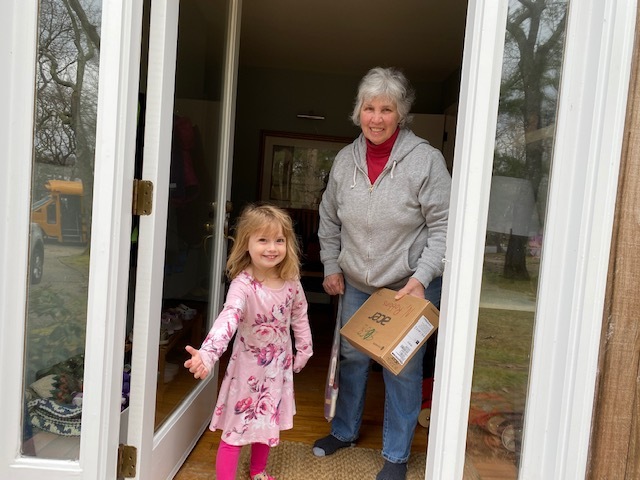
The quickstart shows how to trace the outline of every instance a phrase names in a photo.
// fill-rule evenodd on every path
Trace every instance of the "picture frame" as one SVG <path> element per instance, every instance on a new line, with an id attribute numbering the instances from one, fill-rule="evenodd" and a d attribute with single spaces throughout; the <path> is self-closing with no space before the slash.
<path id="1" fill-rule="evenodd" d="M 273 131 L 261 131 L 261 165 L 259 187 L 259 199 L 287 208 L 317 210 L 335 157 L 342 148 L 352 142 L 352 138 Z"/>

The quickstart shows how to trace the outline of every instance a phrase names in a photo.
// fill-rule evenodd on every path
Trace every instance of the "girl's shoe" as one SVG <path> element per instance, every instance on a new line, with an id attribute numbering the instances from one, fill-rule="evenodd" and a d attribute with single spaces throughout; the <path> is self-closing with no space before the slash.
<path id="1" fill-rule="evenodd" d="M 251 476 L 251 480 L 276 480 L 275 477 L 273 477 L 269 475 L 265 472 L 262 472 Z"/>

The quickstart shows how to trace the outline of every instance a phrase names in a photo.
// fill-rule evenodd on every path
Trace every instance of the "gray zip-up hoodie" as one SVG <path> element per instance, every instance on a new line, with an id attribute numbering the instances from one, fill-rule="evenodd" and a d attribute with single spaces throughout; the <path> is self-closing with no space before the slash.
<path id="1" fill-rule="evenodd" d="M 336 156 L 319 209 L 320 217 L 319 236 L 325 276 L 343 272 L 346 281 L 361 291 L 371 293 L 382 287 L 400 290 L 412 276 L 426 286 L 443 272 L 451 181 L 442 153 L 404 127 L 399 133 L 386 166 L 372 186 L 367 173 L 365 136 L 361 134 L 353 143 L 343 148 Z"/>

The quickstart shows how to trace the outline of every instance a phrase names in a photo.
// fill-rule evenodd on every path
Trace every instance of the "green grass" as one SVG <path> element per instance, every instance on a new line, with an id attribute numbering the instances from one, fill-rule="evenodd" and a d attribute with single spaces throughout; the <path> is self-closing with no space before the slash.
<path id="1" fill-rule="evenodd" d="M 534 313 L 521 311 L 490 309 L 480 309 L 477 335 L 473 382 L 472 387 L 472 392 L 492 392 L 502 396 L 513 406 L 514 412 L 523 409 L 527 391 Z"/>
<path id="2" fill-rule="evenodd" d="M 528 256 L 526 259 L 526 265 L 529 276 L 529 280 L 516 280 L 505 277 L 503 273 L 504 265 L 504 254 L 485 254 L 483 270 L 483 283 L 487 283 L 506 291 L 510 291 L 518 293 L 530 295 L 532 299 L 535 298 L 537 289 L 540 258 Z"/>
<path id="3" fill-rule="evenodd" d="M 88 247 L 84 252 L 78 255 L 74 255 L 66 257 L 60 257 L 58 260 L 62 263 L 70 267 L 75 269 L 81 273 L 88 275 L 89 270 L 90 254 Z"/>
<path id="4" fill-rule="evenodd" d="M 43 284 L 30 288 L 28 299 L 28 316 L 27 320 L 25 353 L 26 365 L 26 379 L 27 383 L 34 381 L 36 372 L 69 358 L 80 353 L 84 353 L 86 334 L 86 324 L 87 302 L 86 290 L 68 289 L 59 285 L 55 286 Z"/>

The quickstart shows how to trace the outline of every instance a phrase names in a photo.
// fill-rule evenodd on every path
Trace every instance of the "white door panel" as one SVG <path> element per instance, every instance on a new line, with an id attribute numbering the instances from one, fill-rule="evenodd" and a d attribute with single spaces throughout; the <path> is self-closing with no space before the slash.
<path id="1" fill-rule="evenodd" d="M 151 3 L 147 84 L 142 178 L 153 183 L 153 211 L 151 215 L 140 217 L 138 250 L 131 366 L 131 385 L 127 444 L 137 448 L 138 458 L 135 478 L 148 478 L 152 467 L 153 438 L 158 366 L 158 350 L 162 301 L 162 291 L 167 215 L 175 68 L 179 0 L 156 0 Z"/>
<path id="2" fill-rule="evenodd" d="M 636 2 L 623 0 L 542 2 L 546 16 L 528 9 L 532 2 L 506 1 L 500 2 L 469 2 L 469 7 L 460 96 L 446 262 L 427 465 L 427 479 L 460 479 L 479 452 L 490 451 L 511 460 L 508 478 L 545 479 L 585 478 L 586 473 L 609 253 L 636 15 Z M 500 414 L 517 414 L 519 424 L 512 424 L 512 442 L 489 431 L 486 412 L 499 419 L 496 410 L 473 409 L 473 402 L 493 380 L 500 388 L 494 392 Z M 526 69 L 529 76 L 518 88 L 516 60 L 530 60 L 514 41 L 535 31 L 536 52 L 550 52 L 546 71 Z M 543 94 L 547 110 L 518 124 L 515 106 L 524 91 Z M 509 191 L 518 193 L 511 206 L 535 205 L 538 216 L 523 207 L 516 210 L 523 215 L 496 217 L 494 195 L 505 201 Z M 524 239 L 525 270 L 507 270 L 510 247 Z M 518 363 L 505 355 L 505 342 L 520 337 Z M 486 433 L 487 445 L 495 439 L 496 450 L 478 448 L 473 439 Z M 521 168 L 537 153 L 541 169 Z M 531 76 L 546 74 L 545 81 L 538 85 Z M 514 188 L 529 181 L 529 190 Z M 531 27 L 542 18 L 540 31 Z M 527 225 L 519 234 L 514 225 Z M 494 367 L 506 362 L 501 372 Z M 514 24 L 525 17 L 531 21 Z M 493 332 L 504 333 L 497 340 Z"/>
<path id="3" fill-rule="evenodd" d="M 142 179 L 153 182 L 153 213 L 139 219 L 133 326 L 132 375 L 127 444 L 138 448 L 137 478 L 172 478 L 210 421 L 217 387 L 217 374 L 201 382 L 195 381 L 182 366 L 183 341 L 198 348 L 210 323 L 219 310 L 224 289 L 224 268 L 226 256 L 226 240 L 224 229 L 227 212 L 217 206 L 227 204 L 231 157 L 233 112 L 235 108 L 235 85 L 237 62 L 237 34 L 239 27 L 239 2 L 216 2 L 216 8 L 224 14 L 216 16 L 213 26 L 205 15 L 199 15 L 197 4 L 168 0 L 151 0 L 144 114 L 144 152 L 142 158 Z M 193 325 L 190 338 L 184 337 L 175 340 L 188 325 L 172 334 L 161 331 L 168 326 L 160 320 L 178 304 L 191 306 L 204 316 L 204 323 L 198 327 Z M 207 65 L 210 44 L 217 44 L 226 63 Z M 208 85 L 216 80 L 222 84 L 221 93 L 207 91 Z M 164 366 L 170 365 L 179 371 L 170 376 Z M 158 347 L 167 334 L 169 348 Z M 215 78 L 207 77 L 211 71 L 218 72 Z"/>
<path id="4" fill-rule="evenodd" d="M 71 110 L 70 122 L 82 118 L 83 132 L 75 131 L 77 141 L 82 134 L 83 146 L 74 150 L 76 164 L 61 164 L 57 174 L 81 176 L 86 193 L 91 186 L 93 202 L 84 210 L 82 224 L 92 243 L 75 246 L 66 241 L 45 243 L 44 275 L 37 285 L 27 283 L 29 214 L 31 204 L 39 198 L 44 181 L 53 177 L 45 170 L 47 154 L 40 153 L 46 145 L 38 134 L 42 127 L 39 106 L 52 99 L 33 95 L 37 84 L 39 93 L 43 93 L 43 59 L 35 42 L 43 37 L 46 28 L 63 28 L 68 17 L 60 16 L 49 24 L 44 19 L 53 18 L 43 2 L 3 2 L 2 29 L 2 57 L 9 73 L 2 90 L 2 102 L 8 123 L 2 129 L 12 140 L 3 144 L 3 158 L 11 158 L 1 179 L 0 209 L 6 222 L 1 241 L 3 273 L 0 291 L 2 318 L 13 318 L 10 329 L 2 331 L 0 364 L 3 372 L 8 373 L 2 400 L 3 418 L 1 443 L 0 477 L 15 479 L 112 479 L 116 468 L 122 379 L 122 357 L 113 353 L 124 351 L 124 312 L 126 308 L 126 283 L 119 280 L 127 277 L 130 234 L 131 187 L 133 176 L 133 159 L 142 9 L 138 2 L 93 2 L 87 20 L 100 31 L 102 43 L 99 53 L 81 70 L 73 67 L 79 60 L 67 42 L 51 52 L 66 56 L 67 63 L 59 62 L 58 80 L 71 78 L 76 97 L 82 99 L 83 111 Z M 63 436 L 44 430 L 26 433 L 25 385 L 32 385 L 35 370 L 50 366 L 59 359 L 63 360 L 74 350 L 84 353 L 80 435 Z M 46 308 L 36 308 L 44 297 L 53 302 Z M 57 152 L 63 156 L 71 152 L 66 144 Z M 64 264 L 63 259 L 79 261 L 74 268 Z M 61 338 L 59 327 L 70 328 Z M 83 25 L 82 36 L 91 30 Z M 74 101 L 70 95 L 61 101 Z M 24 252 L 15 245 L 25 245 Z M 85 77 L 73 76 L 82 71 Z M 46 323 L 46 315 L 54 319 Z M 56 345 L 56 338 L 65 339 Z"/>

